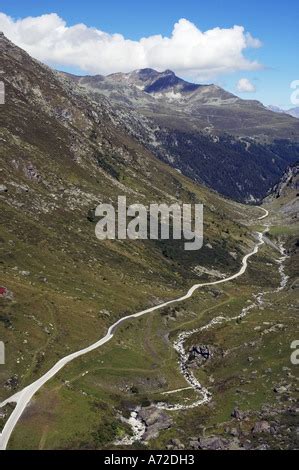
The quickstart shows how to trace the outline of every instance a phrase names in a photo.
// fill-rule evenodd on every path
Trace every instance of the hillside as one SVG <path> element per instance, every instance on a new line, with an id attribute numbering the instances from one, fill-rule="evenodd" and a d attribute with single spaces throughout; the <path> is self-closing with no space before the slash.
<path id="1" fill-rule="evenodd" d="M 53 360 L 67 351 L 89 343 L 98 337 L 114 319 L 142 306 L 150 305 L 178 294 L 196 278 L 193 268 L 198 265 L 211 269 L 234 271 L 239 264 L 242 254 L 253 243 L 251 233 L 240 223 L 247 212 L 236 204 L 222 199 L 216 194 L 196 185 L 158 160 L 116 124 L 109 103 L 104 100 L 99 104 L 94 103 L 75 86 L 71 85 L 47 67 L 39 63 L 1 36 L 0 41 L 1 65 L 5 71 L 6 103 L 1 109 L 1 200 L 2 285 L 11 295 L 3 295 L 0 327 L 7 346 L 7 368 L 0 370 L 2 398 L 46 369 Z M 117 202 L 117 195 L 127 195 L 128 202 L 202 202 L 205 206 L 205 244 L 202 250 L 191 254 L 182 250 L 182 243 L 162 242 L 97 241 L 94 232 L 96 220 L 93 209 L 101 202 Z"/>

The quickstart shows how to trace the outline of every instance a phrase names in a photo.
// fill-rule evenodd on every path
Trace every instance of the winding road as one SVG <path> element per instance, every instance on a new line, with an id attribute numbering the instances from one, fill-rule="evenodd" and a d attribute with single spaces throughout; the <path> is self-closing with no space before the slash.
<path id="1" fill-rule="evenodd" d="M 0 408 L 9 403 L 16 403 L 16 406 L 8 419 L 0 436 L 0 450 L 6 450 L 11 435 L 25 409 L 37 391 L 51 379 L 62 369 L 69 363 L 75 359 L 93 351 L 104 345 L 112 339 L 118 327 L 127 320 L 141 317 L 147 314 L 163 308 L 188 299 L 201 287 L 210 286 L 225 283 L 233 280 L 244 274 L 247 268 L 249 258 L 258 252 L 260 246 L 264 244 L 263 237 L 264 232 L 258 232 L 258 240 L 253 250 L 242 258 L 242 265 L 239 271 L 235 274 L 226 278 L 217 281 L 198 284 L 193 285 L 185 295 L 177 299 L 171 300 L 131 315 L 124 317 L 113 324 L 108 330 L 107 334 L 101 339 L 95 343 L 85 348 L 66 356 L 60 360 L 47 372 L 40 378 L 0 404 Z M 264 219 L 270 214 L 266 209 L 260 208 L 265 212 L 258 220 Z"/>
<path id="2" fill-rule="evenodd" d="M 260 207 L 259 208 L 264 211 L 264 215 L 262 215 L 262 216 L 258 218 L 258 220 L 262 220 L 267 217 L 268 217 L 269 213 L 269 211 L 264 208 Z"/>

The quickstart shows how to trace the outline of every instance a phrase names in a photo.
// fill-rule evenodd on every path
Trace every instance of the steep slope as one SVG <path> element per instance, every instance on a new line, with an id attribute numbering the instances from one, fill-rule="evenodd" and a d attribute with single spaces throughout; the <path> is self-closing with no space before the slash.
<path id="1" fill-rule="evenodd" d="M 65 75 L 85 89 L 94 100 L 101 100 L 104 95 L 114 103 L 115 112 L 122 126 L 126 127 L 130 133 L 139 139 L 158 157 L 194 180 L 207 185 L 226 196 L 232 197 L 239 201 L 254 202 L 261 200 L 280 177 L 288 164 L 296 160 L 299 154 L 299 124 L 297 120 L 287 115 L 274 113 L 256 101 L 242 100 L 215 85 L 198 85 L 187 82 L 179 78 L 171 71 L 160 73 L 150 69 L 145 69 L 126 74 L 119 73 L 107 76 L 81 77 Z"/>
<path id="2" fill-rule="evenodd" d="M 270 197 L 274 197 L 277 198 L 290 195 L 290 193 L 298 191 L 299 187 L 298 177 L 299 175 L 299 165 L 297 162 L 296 164 L 289 166 L 280 180 L 270 191 Z"/>
<path id="3" fill-rule="evenodd" d="M 253 225 L 261 215 L 260 209 L 246 206 L 222 198 L 216 193 L 198 185 L 157 159 L 142 143 L 142 134 L 149 120 L 135 121 L 134 114 L 118 110 L 105 98 L 98 96 L 97 102 L 71 82 L 34 60 L 1 36 L 0 41 L 0 61 L 5 83 L 5 105 L 0 107 L 0 147 L 1 169 L 0 177 L 1 233 L 0 339 L 6 345 L 6 364 L 0 367 L 0 402 L 39 377 L 61 358 L 102 338 L 110 325 L 125 315 L 179 296 L 195 283 L 215 280 L 238 271 L 244 254 L 251 251 L 256 242 Z M 170 308 L 122 325 L 112 341 L 103 348 L 72 362 L 38 393 L 25 411 L 9 442 L 10 449 L 86 449 L 122 447 L 114 442 L 131 430 L 124 420 L 137 405 L 147 408 L 147 404 L 167 399 L 169 403 L 194 400 L 194 392 L 189 390 L 186 395 L 162 395 L 166 392 L 186 387 L 172 344 L 178 332 L 204 325 L 215 317 L 237 315 L 259 289 L 276 288 L 279 278 L 270 247 L 257 258 L 252 261 L 246 274 L 235 283 L 207 287 L 178 309 Z M 162 433 L 156 437 L 149 433 L 148 448 L 166 448 L 172 438 L 181 438 L 189 448 L 191 436 L 202 434 L 201 426 L 215 426 L 221 432 L 234 406 L 236 385 L 245 393 L 236 400 L 248 407 L 248 399 L 256 408 L 267 402 L 274 381 L 282 376 L 277 373 L 261 392 L 257 385 L 264 384 L 264 370 L 273 356 L 278 339 L 285 346 L 294 330 L 287 316 L 287 334 L 275 330 L 265 357 L 260 362 L 257 356 L 258 383 L 253 381 L 247 357 L 255 351 L 262 356 L 264 340 L 251 346 L 248 338 L 258 342 L 260 333 L 254 329 L 261 318 L 273 321 L 274 312 L 255 312 L 254 321 L 229 323 L 204 337 L 215 347 L 216 361 L 196 373 L 205 386 L 210 386 L 215 400 L 210 406 L 169 416 L 162 413 Z M 180 243 L 143 241 L 97 241 L 94 232 L 96 219 L 93 210 L 99 202 L 116 202 L 117 195 L 126 195 L 129 202 L 204 202 L 204 247 L 196 253 L 184 252 Z M 137 141 L 124 123 L 127 118 L 129 123 L 139 123 L 140 136 Z M 11 407 L 0 408 L 0 428 L 11 412 Z M 272 365 L 280 374 L 285 362 L 279 357 Z M 280 316 L 283 306 L 277 305 L 274 322 Z M 252 416 L 244 425 L 251 426 Z M 171 422 L 171 430 L 164 427 Z"/>
<path id="4" fill-rule="evenodd" d="M 297 162 L 296 164 L 289 166 L 279 181 L 269 192 L 269 194 L 265 200 L 265 203 L 271 204 L 272 209 L 276 215 L 274 217 L 277 224 L 284 224 L 286 233 L 294 233 L 295 241 L 294 239 L 294 244 L 298 243 L 298 236 L 296 235 L 296 231 L 298 223 L 299 205 L 299 165 Z"/>

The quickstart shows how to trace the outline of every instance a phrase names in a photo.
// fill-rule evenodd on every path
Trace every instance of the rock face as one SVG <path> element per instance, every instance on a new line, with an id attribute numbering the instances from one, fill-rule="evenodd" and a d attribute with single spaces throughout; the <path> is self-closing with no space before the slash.
<path id="1" fill-rule="evenodd" d="M 299 163 L 295 163 L 297 164 L 292 165 L 287 168 L 279 182 L 270 190 L 270 195 L 275 198 L 279 198 L 285 194 L 288 191 L 292 189 L 299 191 Z"/>
<path id="2" fill-rule="evenodd" d="M 296 224 L 298 220 L 299 208 L 299 158 L 296 163 L 288 167 L 282 176 L 270 190 L 264 202 L 267 203 L 278 205 L 279 209 L 277 216 L 283 218 L 285 225 L 292 224 Z M 298 247 L 298 240 L 296 245 L 294 247 L 294 251 L 297 251 Z M 296 240 L 294 237 L 294 241 L 296 244 Z"/>

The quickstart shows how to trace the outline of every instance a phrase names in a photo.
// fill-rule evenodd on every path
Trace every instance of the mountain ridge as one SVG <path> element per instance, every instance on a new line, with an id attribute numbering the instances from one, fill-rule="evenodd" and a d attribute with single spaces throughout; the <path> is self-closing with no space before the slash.
<path id="1" fill-rule="evenodd" d="M 299 118 L 299 107 L 291 108 L 287 110 L 285 110 L 277 106 L 270 105 L 266 107 L 276 113 L 280 113 L 289 115 L 295 118 Z"/>
<path id="2" fill-rule="evenodd" d="M 155 96 L 160 93 L 167 94 L 168 91 L 178 95 L 175 99 L 195 97 L 197 91 L 203 92 L 199 97 L 203 104 L 211 104 L 213 101 L 208 101 L 214 99 L 214 105 L 217 102 L 215 98 L 222 98 L 222 102 L 218 101 L 217 105 L 225 105 L 228 100 L 232 103 L 251 106 L 256 106 L 265 111 L 272 111 L 269 107 L 265 106 L 260 102 L 256 100 L 244 100 L 220 87 L 214 84 L 198 84 L 187 81 L 179 77 L 172 70 L 166 70 L 162 72 L 148 68 L 143 69 L 138 69 L 128 73 L 114 73 L 106 76 L 102 75 L 93 75 L 77 76 L 69 73 L 61 72 L 80 84 L 84 85 L 90 82 L 96 86 L 97 82 L 107 83 L 118 85 L 132 85 L 147 94 Z M 209 92 L 215 96 L 203 96 Z M 185 94 L 182 97 L 181 93 Z"/>
<path id="3" fill-rule="evenodd" d="M 92 99 L 96 101 L 105 98 L 109 100 L 114 110 L 116 119 L 137 139 L 159 158 L 192 179 L 217 191 L 224 196 L 233 198 L 241 202 L 256 203 L 263 200 L 269 190 L 280 177 L 287 166 L 299 157 L 299 123 L 294 118 L 284 115 L 279 115 L 268 110 L 259 102 L 243 100 L 214 85 L 193 85 L 177 77 L 172 71 L 158 72 L 152 69 L 142 69 L 127 74 L 119 73 L 106 76 L 82 77 L 61 73 L 66 79 L 74 82 L 87 92 Z"/>

